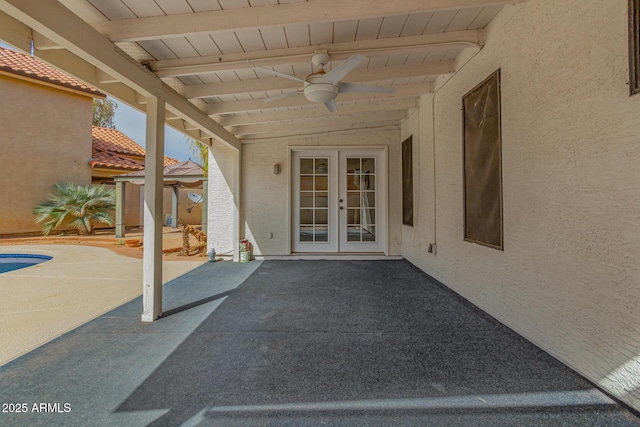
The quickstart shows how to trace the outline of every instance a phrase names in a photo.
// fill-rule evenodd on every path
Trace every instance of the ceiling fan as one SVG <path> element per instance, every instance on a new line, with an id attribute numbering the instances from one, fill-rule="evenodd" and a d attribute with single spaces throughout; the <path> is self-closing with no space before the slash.
<path id="1" fill-rule="evenodd" d="M 324 103 L 328 110 L 332 112 L 338 111 L 335 101 L 336 96 L 340 93 L 393 93 L 395 89 L 341 82 L 342 77 L 343 78 L 360 64 L 366 58 L 358 54 L 353 55 L 336 67 L 326 73 L 324 68 L 330 60 L 329 54 L 321 52 L 314 54 L 311 61 L 319 70 L 303 79 L 263 67 L 255 67 L 255 69 L 279 77 L 290 79 L 304 84 L 304 88 L 295 92 L 290 92 L 264 99 L 267 102 L 295 95 L 302 92 L 309 101 L 316 103 Z"/>

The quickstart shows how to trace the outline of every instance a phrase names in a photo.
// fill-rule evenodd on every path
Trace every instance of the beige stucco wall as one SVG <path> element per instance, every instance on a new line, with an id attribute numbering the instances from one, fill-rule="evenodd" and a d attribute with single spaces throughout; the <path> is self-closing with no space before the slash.
<path id="1" fill-rule="evenodd" d="M 40 231 L 32 216 L 32 209 L 51 192 L 54 183 L 67 181 L 83 184 L 91 184 L 91 171 L 87 161 L 91 156 L 91 146 L 92 98 L 55 89 L 0 75 L 0 144 L 1 160 L 0 187 L 0 234 L 8 234 Z"/>
<path id="2" fill-rule="evenodd" d="M 486 46 L 448 81 L 441 84 L 434 97 L 424 97 L 421 108 L 403 125 L 403 137 L 413 134 L 419 173 L 415 194 L 418 216 L 415 228 L 403 227 L 402 253 L 406 258 L 630 405 L 640 410 L 640 115 L 640 96 L 628 97 L 627 1 L 623 0 L 566 1 L 532 0 L 521 6 L 508 8 L 491 25 Z M 502 147 L 504 206 L 504 252 L 463 241 L 462 134 L 461 97 L 499 67 L 502 74 Z M 437 241 L 437 255 L 428 254 L 425 245 Z"/>
<path id="3" fill-rule="evenodd" d="M 242 196 L 244 235 L 254 246 L 254 255 L 275 256 L 288 255 L 290 250 L 290 222 L 291 215 L 290 192 L 291 178 L 290 155 L 292 147 L 387 147 L 387 165 L 399 165 L 401 155 L 398 129 L 363 132 L 330 133 L 317 136 L 302 137 L 243 144 L 242 153 Z M 401 250 L 401 199 L 397 191 L 390 191 L 388 195 L 388 210 L 387 215 L 389 226 L 387 230 L 388 255 L 399 255 Z M 389 188 L 399 188 L 401 176 L 398 167 L 388 167 Z M 273 174 L 273 166 L 277 163 L 281 165 L 281 173 L 277 175 Z"/>

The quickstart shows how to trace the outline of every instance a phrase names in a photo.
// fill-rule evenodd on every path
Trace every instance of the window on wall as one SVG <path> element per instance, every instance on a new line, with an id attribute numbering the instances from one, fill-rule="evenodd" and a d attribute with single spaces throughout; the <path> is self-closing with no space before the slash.
<path id="1" fill-rule="evenodd" d="M 412 137 L 410 137 L 402 143 L 402 196 L 403 218 L 403 224 L 409 226 L 413 226 L 413 162 Z"/>
<path id="2" fill-rule="evenodd" d="M 640 93 L 640 0 L 629 0 L 629 52 L 630 90 L 631 95 L 638 93 Z"/>
<path id="3" fill-rule="evenodd" d="M 502 250 L 503 246 L 501 160 L 501 122 L 500 99 L 500 70 L 498 70 L 464 96 L 463 103 L 464 139 L 463 143 L 464 169 L 464 240 Z"/>

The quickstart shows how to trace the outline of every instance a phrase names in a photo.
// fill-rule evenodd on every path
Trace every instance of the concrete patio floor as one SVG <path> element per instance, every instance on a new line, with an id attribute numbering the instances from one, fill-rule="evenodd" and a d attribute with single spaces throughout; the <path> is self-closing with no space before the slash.
<path id="1" fill-rule="evenodd" d="M 164 285 L 165 316 L 152 324 L 140 323 L 140 297 L 121 306 L 0 368 L 0 402 L 26 403 L 27 413 L 0 413 L 0 425 L 107 425 L 130 426 L 289 425 L 412 425 L 431 426 L 524 425 L 639 426 L 640 419 L 596 389 L 590 382 L 404 261 L 256 261 L 246 264 L 223 262 L 203 265 Z M 51 412 L 36 412 L 34 408 L 55 410 Z"/>

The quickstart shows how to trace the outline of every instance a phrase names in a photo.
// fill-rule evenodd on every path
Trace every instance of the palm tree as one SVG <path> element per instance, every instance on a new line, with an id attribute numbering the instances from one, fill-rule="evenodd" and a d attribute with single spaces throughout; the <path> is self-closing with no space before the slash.
<path id="1" fill-rule="evenodd" d="M 47 235 L 56 228 L 62 225 L 67 225 L 78 230 L 78 234 L 85 235 L 94 234 L 94 223 L 101 223 L 111 227 L 114 223 L 112 212 L 115 208 L 115 191 L 103 185 L 91 185 L 87 186 L 71 183 L 60 183 L 54 185 L 54 193 L 50 195 L 48 200 L 40 203 L 34 208 L 33 213 L 36 217 L 36 223 L 42 223 L 42 234 Z"/>

